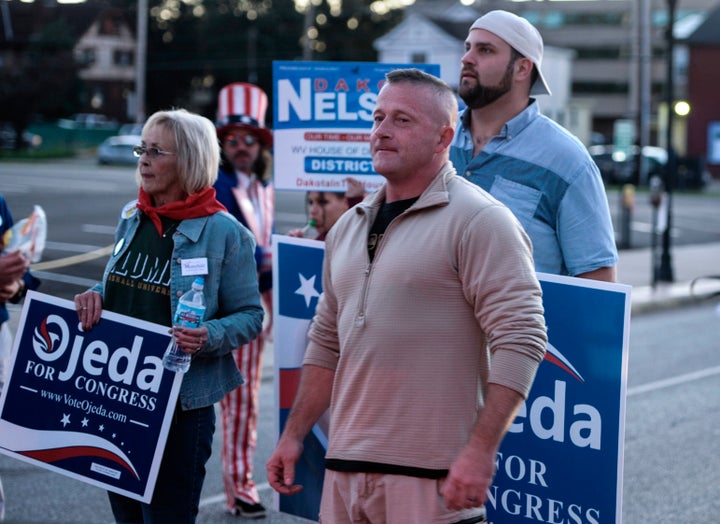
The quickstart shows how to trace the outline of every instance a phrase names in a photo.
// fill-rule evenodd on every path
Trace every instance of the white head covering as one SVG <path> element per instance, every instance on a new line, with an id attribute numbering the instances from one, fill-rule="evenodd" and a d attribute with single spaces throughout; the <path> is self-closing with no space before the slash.
<path id="1" fill-rule="evenodd" d="M 475 21 L 469 29 L 481 29 L 491 32 L 502 39 L 523 56 L 531 60 L 538 72 L 538 77 L 530 91 L 530 95 L 552 94 L 541 71 L 541 65 L 544 47 L 542 37 L 536 28 L 525 19 L 507 11 L 495 10 L 487 13 Z"/>

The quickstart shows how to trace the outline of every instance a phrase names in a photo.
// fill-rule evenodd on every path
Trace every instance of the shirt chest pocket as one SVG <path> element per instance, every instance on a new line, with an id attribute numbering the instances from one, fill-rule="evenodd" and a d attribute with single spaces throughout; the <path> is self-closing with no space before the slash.
<path id="1" fill-rule="evenodd" d="M 534 217 L 541 199 L 541 192 L 531 187 L 497 176 L 496 176 L 490 190 L 491 195 L 506 205 L 518 219 L 526 230 Z"/>

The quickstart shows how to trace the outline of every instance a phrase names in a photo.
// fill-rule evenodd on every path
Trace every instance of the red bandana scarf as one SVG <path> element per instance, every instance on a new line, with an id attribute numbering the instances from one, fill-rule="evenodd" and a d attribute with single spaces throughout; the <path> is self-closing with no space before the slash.
<path id="1" fill-rule="evenodd" d="M 219 211 L 226 211 L 226 209 L 221 203 L 216 200 L 216 193 L 214 187 L 209 187 L 201 191 L 190 195 L 184 200 L 169 203 L 159 207 L 153 207 L 150 195 L 141 187 L 139 193 L 137 207 L 151 219 L 159 234 L 162 235 L 162 225 L 160 217 L 161 216 L 175 220 L 181 220 L 202 217 L 211 215 Z"/>

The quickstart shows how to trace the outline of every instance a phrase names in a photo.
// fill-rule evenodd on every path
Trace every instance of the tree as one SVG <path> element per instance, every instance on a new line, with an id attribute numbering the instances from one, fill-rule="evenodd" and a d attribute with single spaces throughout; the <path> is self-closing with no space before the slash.
<path id="1" fill-rule="evenodd" d="M 32 35 L 24 53 L 18 53 L 18 67 L 0 69 L 0 121 L 8 121 L 16 132 L 15 150 L 23 148 L 22 135 L 33 117 L 39 114 L 49 118 L 56 118 L 70 111 L 75 105 L 81 85 L 78 76 L 78 68 L 73 58 L 73 49 L 74 41 L 64 18 L 58 18 L 43 26 L 38 33 Z"/>
<path id="2" fill-rule="evenodd" d="M 377 58 L 371 43 L 401 19 L 401 9 L 415 0 L 153 0 L 149 15 L 146 67 L 146 109 L 148 113 L 171 107 L 184 107 L 214 119 L 218 89 L 231 82 L 246 81 L 260 85 L 272 98 L 272 61 L 279 60 L 373 61 Z M 21 133 L 35 114 L 51 120 L 78 111 L 87 87 L 78 77 L 79 66 L 73 56 L 73 49 L 83 29 L 67 22 L 63 15 L 77 23 L 80 12 L 92 14 L 109 7 L 121 8 L 131 19 L 137 16 L 138 4 L 137 0 L 90 0 L 86 4 L 68 5 L 49 5 L 42 2 L 12 4 L 12 16 L 31 18 L 30 39 L 16 45 L 19 67 L 0 68 L 0 121 L 10 121 Z"/>
<path id="3" fill-rule="evenodd" d="M 266 1 L 233 2 L 226 0 L 205 0 L 202 9 L 184 4 L 173 4 L 172 9 L 160 7 L 151 8 L 151 21 L 148 39 L 147 104 L 149 112 L 172 105 L 184 107 L 214 117 L 217 93 L 222 86 L 235 81 L 249 81 L 258 84 L 269 93 L 271 88 L 272 59 L 296 59 L 300 52 L 298 39 L 302 29 L 302 16 L 293 9 L 267 9 Z"/>
<path id="4" fill-rule="evenodd" d="M 147 106 L 149 112 L 172 106 L 182 106 L 214 119 L 216 108 L 216 94 L 222 86 L 238 81 L 247 81 L 260 85 L 272 98 L 272 61 L 277 60 L 294 60 L 303 59 L 342 61 L 371 61 L 377 58 L 371 43 L 400 20 L 402 12 L 388 8 L 391 3 L 398 4 L 398 0 L 277 0 L 196 0 L 181 2 L 164 0 L 151 9 L 148 42 L 147 81 Z"/>

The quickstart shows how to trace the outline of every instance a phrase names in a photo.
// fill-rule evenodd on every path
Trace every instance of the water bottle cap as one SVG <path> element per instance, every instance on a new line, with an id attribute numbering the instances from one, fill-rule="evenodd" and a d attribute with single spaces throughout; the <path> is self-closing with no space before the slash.
<path id="1" fill-rule="evenodd" d="M 198 286 L 204 287 L 204 277 L 200 276 L 195 278 L 193 285 Z"/>
<path id="2" fill-rule="evenodd" d="M 314 219 L 311 219 L 308 223 L 309 226 L 311 227 L 315 227 L 316 224 Z"/>

